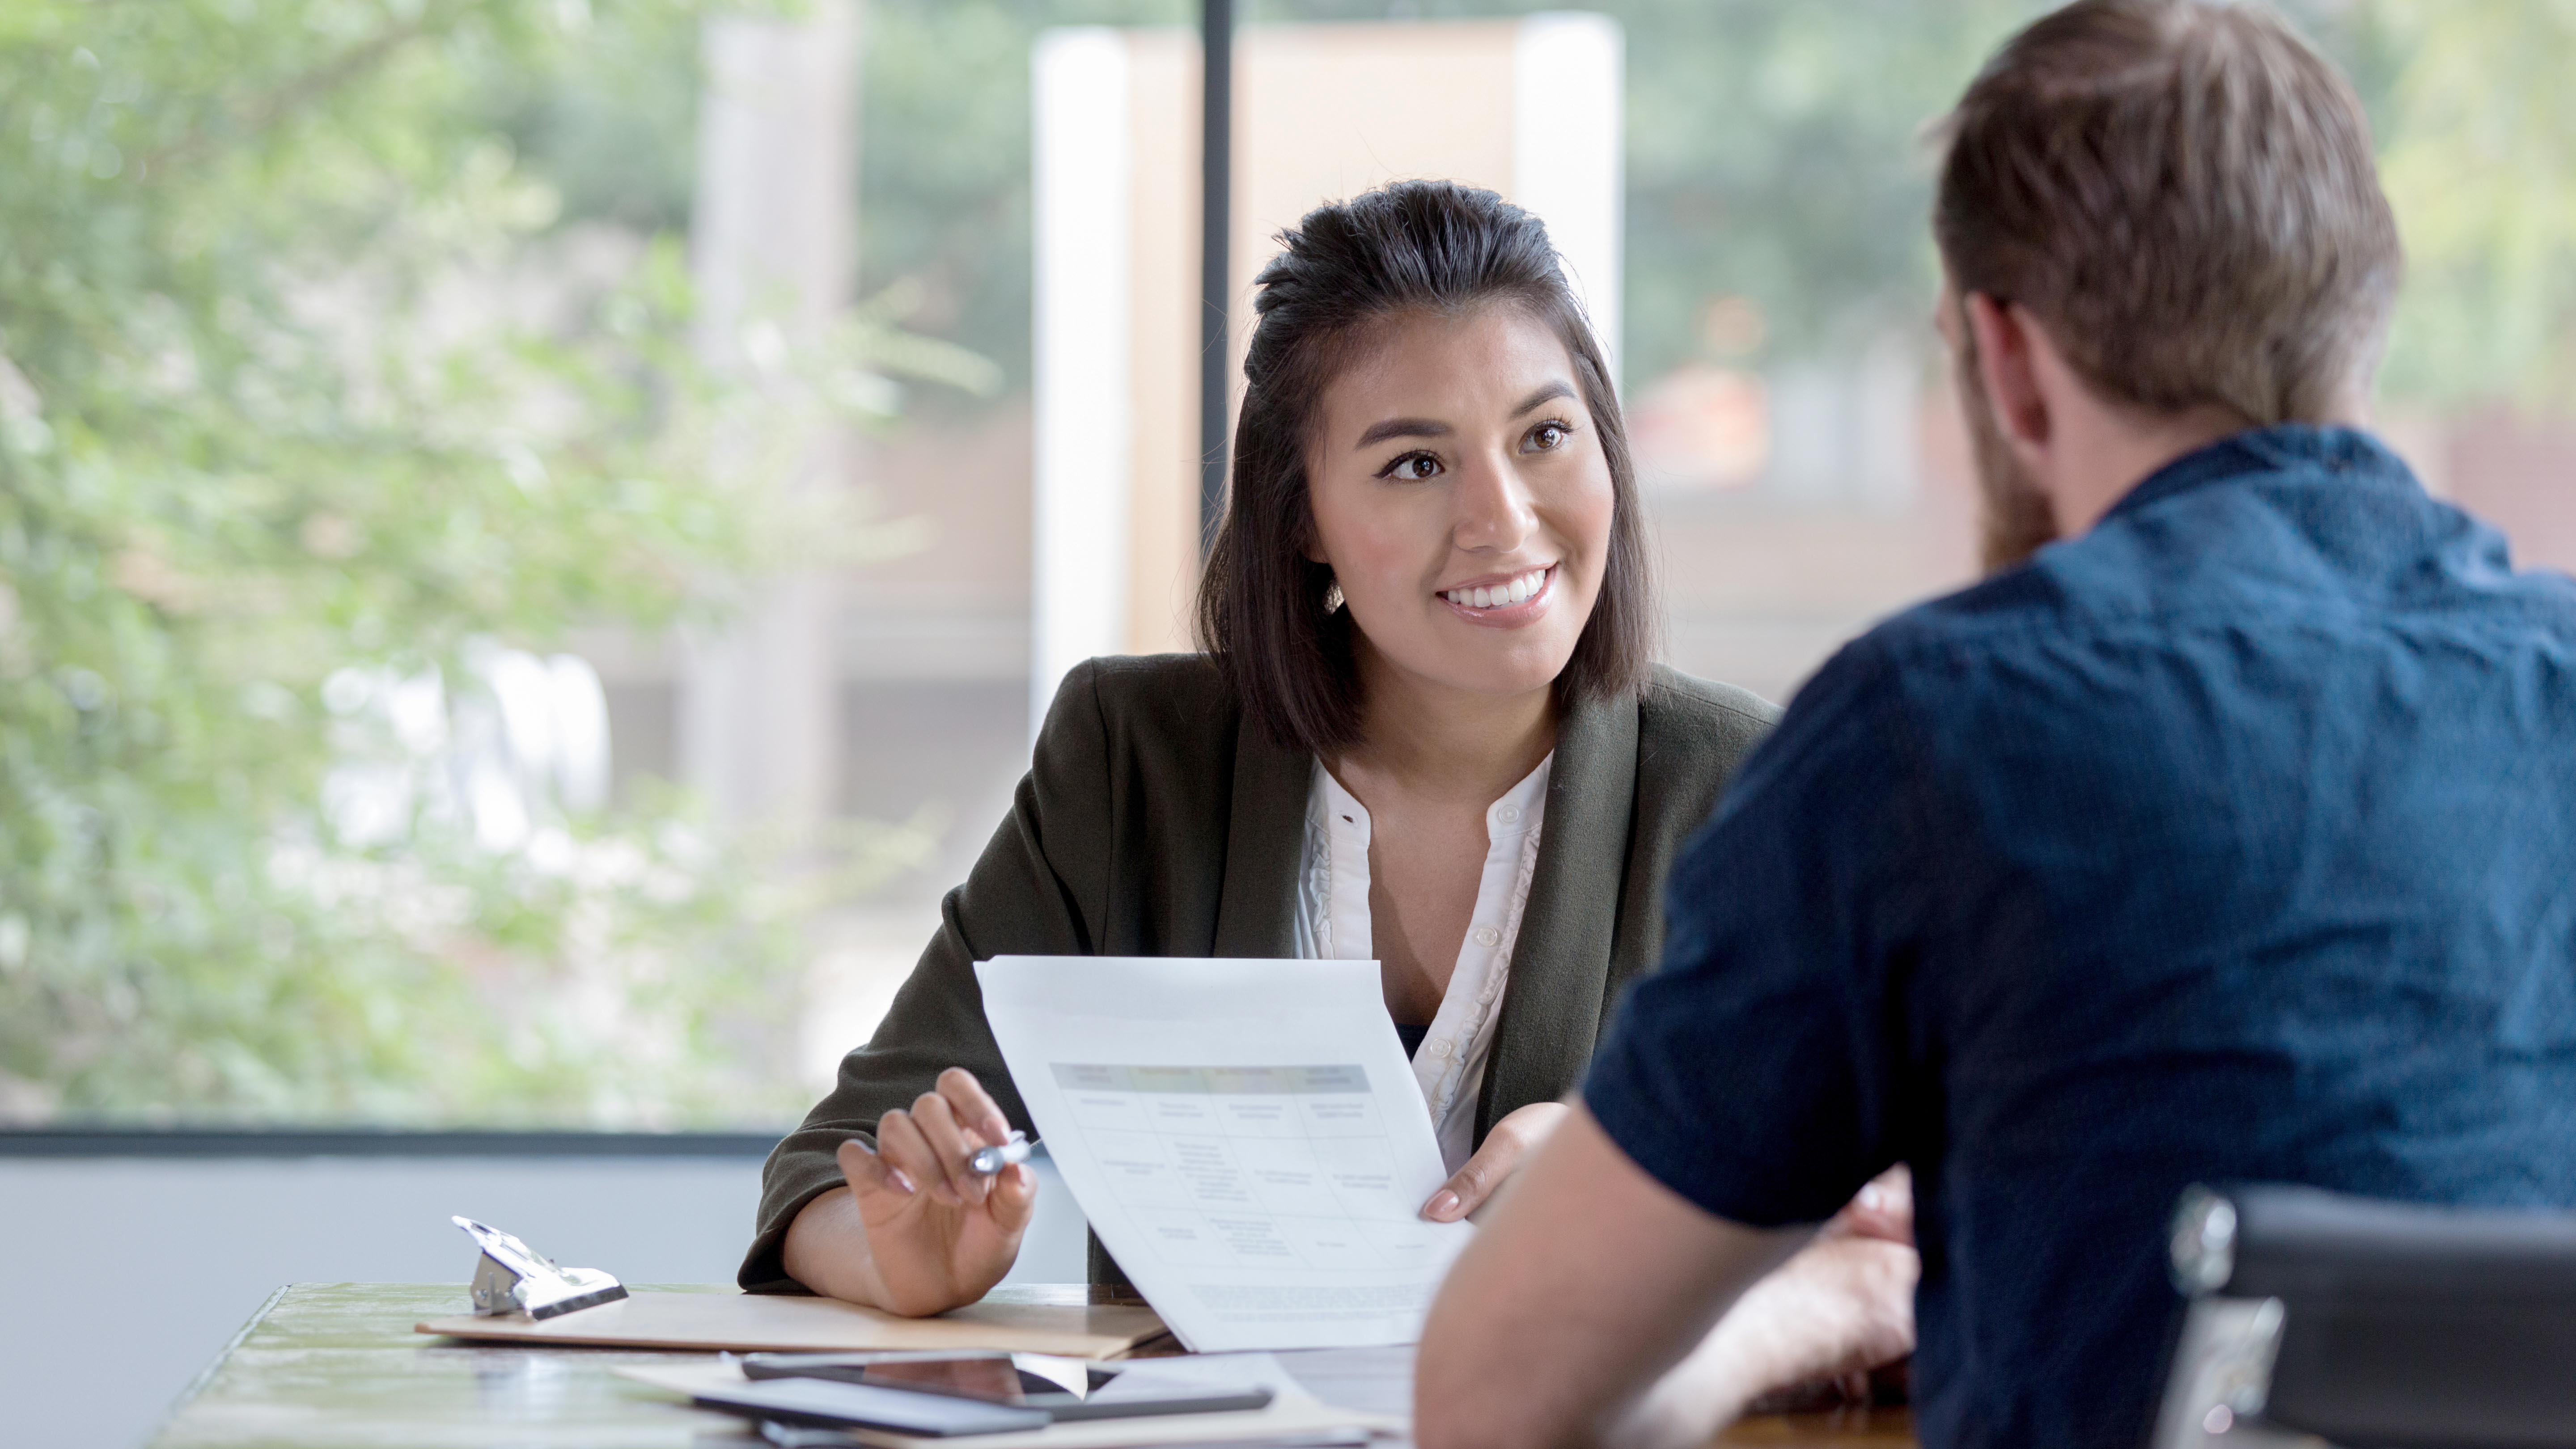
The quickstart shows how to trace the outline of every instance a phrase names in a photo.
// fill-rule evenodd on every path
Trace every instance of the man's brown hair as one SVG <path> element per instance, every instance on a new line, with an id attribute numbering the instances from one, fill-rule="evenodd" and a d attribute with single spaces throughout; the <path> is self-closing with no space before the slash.
<path id="1" fill-rule="evenodd" d="M 2375 373 L 2403 263 L 2397 229 L 2377 179 L 2366 116 L 2347 81 L 2266 8 L 2205 0 L 2080 0 L 2033 23 L 1995 54 L 1949 118 L 1933 228 L 1955 289 L 2026 307 L 2088 383 L 2111 399 L 2162 412 L 2221 405 L 2255 425 L 2333 421 Z"/>

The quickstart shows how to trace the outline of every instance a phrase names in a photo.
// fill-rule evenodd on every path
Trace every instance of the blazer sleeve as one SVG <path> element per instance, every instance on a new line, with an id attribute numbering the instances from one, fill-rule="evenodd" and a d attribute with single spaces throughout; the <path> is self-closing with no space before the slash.
<path id="1" fill-rule="evenodd" d="M 1108 736 L 1099 696 L 1096 663 L 1086 662 L 1067 675 L 1050 708 L 1011 810 L 962 884 L 944 897 L 939 928 L 869 1043 L 843 1058 L 835 1087 L 775 1149 L 765 1164 L 756 1233 L 737 1278 L 746 1291 L 803 1292 L 783 1269 L 783 1241 L 789 1224 L 811 1199 L 844 1182 L 834 1156 L 841 1141 L 853 1136 L 869 1139 L 884 1112 L 911 1105 L 951 1065 L 972 1071 L 1016 1128 L 1034 1130 L 985 1020 L 972 963 L 1001 954 L 1092 955 L 1106 907 L 1110 826 Z"/>

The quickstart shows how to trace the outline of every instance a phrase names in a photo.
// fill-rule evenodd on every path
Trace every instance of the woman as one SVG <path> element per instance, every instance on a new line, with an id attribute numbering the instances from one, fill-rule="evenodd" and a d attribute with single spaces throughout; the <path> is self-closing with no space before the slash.
<path id="1" fill-rule="evenodd" d="M 1404 182 L 1310 213 L 1261 275 L 1235 454 L 1234 496 L 1200 588 L 1201 655 L 1093 660 L 1068 676 L 1050 711 L 1013 812 L 943 911 L 943 925 L 871 1043 L 845 1059 L 837 1088 L 771 1158 L 744 1287 L 802 1286 L 907 1314 L 931 1313 L 977 1299 L 1010 1268 L 1035 1198 L 1028 1168 L 979 1179 L 964 1159 L 1028 1120 L 983 1019 L 971 962 L 1003 953 L 1375 958 L 1453 1176 L 1423 1211 L 1447 1221 L 1475 1211 L 1563 1114 L 1621 984 L 1658 957 L 1660 888 L 1669 860 L 1777 712 L 1755 696 L 1648 664 L 1651 596 L 1626 436 L 1605 365 L 1538 220 L 1485 191 Z M 1093 1278 L 1117 1281 L 1095 1241 Z"/>

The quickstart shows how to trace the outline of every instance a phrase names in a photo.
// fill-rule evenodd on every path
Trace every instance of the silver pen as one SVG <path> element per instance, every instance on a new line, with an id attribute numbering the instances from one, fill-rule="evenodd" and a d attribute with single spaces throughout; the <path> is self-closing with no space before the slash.
<path id="1" fill-rule="evenodd" d="M 1027 1162 L 1038 1144 L 1018 1130 L 1013 1130 L 1005 1143 L 980 1149 L 969 1158 L 968 1166 L 973 1173 L 985 1176 L 997 1175 L 1006 1166 Z"/>

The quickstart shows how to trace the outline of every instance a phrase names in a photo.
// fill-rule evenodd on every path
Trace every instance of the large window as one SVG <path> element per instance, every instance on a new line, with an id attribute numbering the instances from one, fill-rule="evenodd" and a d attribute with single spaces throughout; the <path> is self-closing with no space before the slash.
<path id="1" fill-rule="evenodd" d="M 1045 70 L 1051 32 L 1109 26 L 1137 145 L 1124 177 L 1122 313 L 1186 338 L 1197 270 L 1146 250 L 1195 216 L 1190 4 L 1059 0 L 251 0 L 118 4 L 22 0 L 0 9 L 0 1121 L 717 1127 L 788 1121 L 880 1015 L 1023 769 L 1050 629 L 1038 460 L 1052 455 L 1035 324 L 1053 232 L 1033 187 L 1055 118 L 1099 118 L 1097 70 Z M 1397 64 L 1378 96 L 1436 88 L 1403 55 L 1498 55 L 1511 106 L 1451 137 L 1426 107 L 1422 154 L 1494 154 L 1492 184 L 1551 197 L 1617 343 L 1664 571 L 1670 660 L 1783 700 L 1832 648 L 1886 612 L 1973 576 L 1973 491 L 1935 340 L 1924 126 L 2033 4 L 1991 0 L 1603 0 L 1604 27 L 1496 29 L 1553 6 L 1264 0 L 1248 6 L 1245 66 Z M 2559 419 L 2576 383 L 2576 25 L 2561 8 L 2494 0 L 2296 0 L 2290 10 L 2355 76 L 2374 117 L 2412 268 L 2384 384 L 2382 425 L 2433 486 L 2504 526 L 2527 561 L 2576 565 L 2576 430 Z M 1159 519 L 1189 473 L 1192 372 L 1134 351 L 1120 505 Z M 1301 101 L 1247 81 L 1237 297 L 1280 205 L 1326 199 L 1260 149 Z M 1187 512 L 1126 540 L 1132 584 L 1106 648 L 1181 642 L 1144 601 L 1187 591 Z M 1600 102 L 1625 118 L 1598 151 L 1533 152 Z M 1084 83 L 1033 105 L 1032 73 Z"/>

